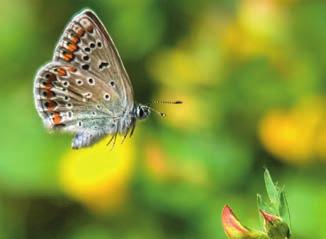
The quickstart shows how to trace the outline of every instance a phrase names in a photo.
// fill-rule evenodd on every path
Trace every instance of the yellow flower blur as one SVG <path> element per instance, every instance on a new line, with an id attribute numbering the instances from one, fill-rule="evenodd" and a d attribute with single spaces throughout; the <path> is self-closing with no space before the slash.
<path id="1" fill-rule="evenodd" d="M 278 109 L 268 112 L 262 119 L 259 126 L 259 134 L 262 142 L 266 149 L 281 159 L 297 164 L 309 163 L 313 159 L 320 157 L 325 158 L 326 154 L 325 147 L 326 139 L 325 122 L 323 122 L 323 117 L 326 112 L 322 99 L 316 98 L 314 99 L 308 99 L 292 109 L 287 111 Z"/>
<path id="2" fill-rule="evenodd" d="M 207 101 L 203 100 L 208 96 L 198 94 L 199 90 L 205 87 L 215 87 L 223 77 L 218 77 L 223 70 L 223 64 L 221 61 L 222 54 L 220 48 L 220 29 L 222 24 L 222 20 L 217 18 L 215 12 L 205 14 L 202 18 L 200 22 L 196 24 L 191 34 L 179 42 L 176 48 L 165 50 L 157 54 L 149 64 L 148 69 L 152 75 L 160 84 L 160 90 L 157 99 L 183 100 L 184 104 L 180 106 L 162 105 L 159 109 L 167 113 L 167 118 L 163 121 L 175 127 L 190 130 L 195 129 L 208 128 L 217 123 L 211 121 L 213 112 Z M 205 125 L 202 121 L 205 115 Z"/>
<path id="3" fill-rule="evenodd" d="M 265 39 L 276 39 L 284 35 L 284 31 L 286 30 L 286 25 L 287 21 L 286 16 L 284 13 L 286 9 L 286 4 L 282 3 L 278 0 L 243 0 L 239 9 L 239 13 L 238 17 L 241 24 L 245 29 L 260 40 Z"/>
<path id="4" fill-rule="evenodd" d="M 289 50 L 282 47 L 282 37 L 288 28 L 285 14 L 283 12 L 285 5 L 279 1 L 273 0 L 243 0 L 239 6 L 237 18 L 228 22 L 228 27 L 224 27 L 223 40 L 223 47 L 229 55 L 229 57 L 239 59 L 248 59 L 253 56 L 258 55 L 262 55 L 269 59 L 272 62 L 278 64 L 284 57 L 285 52 Z"/>
<path id="5" fill-rule="evenodd" d="M 109 139 L 110 138 L 106 138 L 92 147 L 78 150 L 71 150 L 65 154 L 61 161 L 60 174 L 60 179 L 62 183 L 63 190 L 70 196 L 95 211 L 102 212 L 111 211 L 118 208 L 126 200 L 127 186 L 132 174 L 134 159 L 132 140 L 126 139 L 123 145 L 120 144 L 120 138 L 118 138 L 115 146 L 111 151 L 111 146 L 106 145 Z"/>

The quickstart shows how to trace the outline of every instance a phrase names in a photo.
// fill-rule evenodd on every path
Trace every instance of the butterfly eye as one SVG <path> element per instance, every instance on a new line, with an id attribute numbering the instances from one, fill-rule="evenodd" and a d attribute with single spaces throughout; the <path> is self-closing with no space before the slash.
<path id="1" fill-rule="evenodd" d="M 141 118 L 144 116 L 144 112 L 141 108 L 138 112 L 138 116 Z"/>
<path id="2" fill-rule="evenodd" d="M 136 113 L 137 118 L 142 119 L 143 119 L 145 115 L 144 110 L 140 107 L 138 107 Z"/>

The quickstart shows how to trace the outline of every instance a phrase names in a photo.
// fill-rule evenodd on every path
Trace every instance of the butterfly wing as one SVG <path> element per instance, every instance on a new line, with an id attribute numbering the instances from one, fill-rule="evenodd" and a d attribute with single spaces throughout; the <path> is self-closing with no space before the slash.
<path id="1" fill-rule="evenodd" d="M 133 89 L 120 57 L 111 38 L 103 25 L 96 15 L 91 10 L 85 10 L 73 18 L 66 28 L 56 47 L 53 59 L 53 61 L 42 67 L 37 73 L 34 84 L 34 92 L 36 108 L 39 114 L 47 127 L 55 129 L 59 128 L 66 131 L 79 133 L 75 138 L 79 142 L 83 142 L 82 146 L 88 145 L 97 140 L 103 135 L 110 134 L 116 134 L 119 129 L 117 123 L 119 119 L 132 110 L 133 106 Z M 84 134 L 89 138 L 85 142 L 80 139 L 80 134 Z"/>
<path id="2" fill-rule="evenodd" d="M 99 77 L 108 84 L 115 86 L 121 98 L 121 103 L 123 107 L 131 107 L 133 104 L 133 91 L 131 82 L 118 52 L 113 41 L 105 27 L 97 16 L 93 11 L 87 9 L 75 16 L 66 28 L 56 48 L 53 60 L 71 64 L 88 72 Z"/>
<path id="3" fill-rule="evenodd" d="M 54 129 L 58 128 L 73 132 L 78 132 L 82 129 L 89 130 L 97 130 L 96 125 L 102 126 L 118 119 L 123 111 L 118 93 L 103 81 L 99 78 L 87 72 L 83 72 L 70 65 L 65 65 L 56 62 L 52 62 L 43 67 L 38 73 L 35 81 L 34 90 L 36 105 L 38 111 L 46 126 Z M 103 121 L 100 125 L 98 121 Z"/>

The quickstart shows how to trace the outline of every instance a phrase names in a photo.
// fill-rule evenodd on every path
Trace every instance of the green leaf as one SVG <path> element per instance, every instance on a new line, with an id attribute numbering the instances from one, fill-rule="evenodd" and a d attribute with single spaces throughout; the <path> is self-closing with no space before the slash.
<path id="1" fill-rule="evenodd" d="M 286 197 L 285 192 L 283 189 L 282 192 L 280 194 L 280 205 L 279 212 L 281 217 L 289 226 L 290 229 L 291 227 L 291 222 L 289 209 L 288 204 Z"/>
<path id="2" fill-rule="evenodd" d="M 258 212 L 259 214 L 259 210 L 264 210 L 264 206 L 262 198 L 263 197 L 259 194 L 257 194 L 257 202 Z M 262 217 L 259 217 L 260 224 L 263 226 L 264 224 Z"/>
<path id="3" fill-rule="evenodd" d="M 257 194 L 257 204 L 259 209 L 263 209 L 264 207 L 262 198 L 260 194 Z"/>
<path id="4" fill-rule="evenodd" d="M 265 169 L 264 176 L 265 183 L 268 196 L 271 202 L 273 210 L 274 209 L 278 212 L 279 208 L 280 194 L 278 189 L 275 184 L 274 184 L 270 174 L 268 170 L 269 169 Z"/>

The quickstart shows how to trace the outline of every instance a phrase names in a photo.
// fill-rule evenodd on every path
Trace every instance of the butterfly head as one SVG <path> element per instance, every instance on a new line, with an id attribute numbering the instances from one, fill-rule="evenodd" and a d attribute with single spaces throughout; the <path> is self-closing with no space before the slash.
<path id="1" fill-rule="evenodd" d="M 165 113 L 161 112 L 158 111 L 151 107 L 146 105 L 139 104 L 134 108 L 134 112 L 133 110 L 136 119 L 141 119 L 139 120 L 145 119 L 149 116 L 152 111 L 155 113 L 156 113 L 162 117 L 165 117 L 166 115 Z M 180 101 L 154 101 L 153 103 L 171 104 L 181 104 L 184 102 Z"/>
<path id="2" fill-rule="evenodd" d="M 140 120 L 145 119 L 149 116 L 151 112 L 151 108 L 150 107 L 145 105 L 140 104 L 136 106 L 135 111 L 135 117 Z"/>

